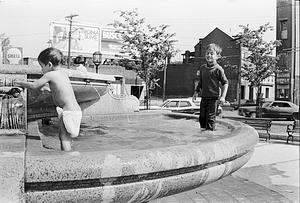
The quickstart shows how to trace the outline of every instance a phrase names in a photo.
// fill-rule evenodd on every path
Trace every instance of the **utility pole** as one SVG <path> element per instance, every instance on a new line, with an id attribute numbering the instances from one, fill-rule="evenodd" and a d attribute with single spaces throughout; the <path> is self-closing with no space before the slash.
<path id="1" fill-rule="evenodd" d="M 167 71 L 168 59 L 168 57 L 166 57 L 165 62 L 164 72 L 163 79 L 164 77 L 163 84 L 163 101 L 165 101 L 166 93 L 166 80 L 167 76 L 166 78 Z"/>
<path id="2" fill-rule="evenodd" d="M 238 108 L 240 107 L 241 103 L 241 72 L 242 60 L 243 60 L 242 56 L 243 52 L 242 54 L 242 47 L 240 43 L 239 46 L 239 50 L 240 48 L 239 54 L 240 56 L 239 57 L 238 72 L 238 76 L 237 91 L 237 100 Z"/>
<path id="3" fill-rule="evenodd" d="M 71 46 L 71 40 L 72 30 L 72 26 L 73 18 L 79 16 L 76 14 L 72 14 L 69 16 L 64 17 L 70 22 L 69 26 L 69 30 L 68 43 L 68 54 L 67 63 L 69 69 L 70 67 L 70 62 Z"/>

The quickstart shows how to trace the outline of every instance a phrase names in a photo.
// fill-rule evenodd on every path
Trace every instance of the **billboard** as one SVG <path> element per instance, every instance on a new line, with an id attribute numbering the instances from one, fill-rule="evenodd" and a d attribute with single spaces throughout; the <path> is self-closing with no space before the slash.
<path id="1" fill-rule="evenodd" d="M 91 56 L 94 52 L 99 50 L 103 55 L 104 58 L 118 58 L 124 56 L 122 49 L 123 44 L 122 41 L 122 35 L 118 29 L 107 27 L 94 26 L 79 24 L 73 24 L 71 32 L 71 55 L 84 54 Z M 69 24 L 67 23 L 52 22 L 50 25 L 50 39 L 52 43 L 52 47 L 58 48 L 66 54 L 68 52 L 69 42 Z"/>
<path id="2" fill-rule="evenodd" d="M 105 55 L 111 55 L 116 57 L 125 55 L 123 53 L 122 47 L 123 45 L 123 39 L 122 35 L 119 31 L 118 29 L 110 28 L 102 28 L 101 31 L 101 53 L 103 53 Z"/>
<path id="3" fill-rule="evenodd" d="M 98 50 L 99 50 L 101 41 L 100 38 L 100 27 L 94 26 L 85 25 L 77 24 L 73 24 L 71 29 L 71 55 L 78 54 L 89 54 L 93 53 Z M 69 31 L 70 27 L 68 23 L 63 23 L 52 22 L 50 25 L 50 39 L 52 43 L 52 47 L 57 48 L 64 52 L 68 52 L 69 44 Z"/>

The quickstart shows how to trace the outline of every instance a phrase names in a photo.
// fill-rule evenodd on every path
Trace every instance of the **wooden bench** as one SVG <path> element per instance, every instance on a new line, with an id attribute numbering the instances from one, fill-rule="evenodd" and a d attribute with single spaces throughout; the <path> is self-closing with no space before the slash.
<path id="1" fill-rule="evenodd" d="M 266 141 L 269 139 L 270 141 L 270 133 L 271 129 L 272 121 L 271 119 L 263 118 L 256 118 L 238 117 L 222 117 L 225 118 L 237 121 L 239 121 L 246 124 L 251 126 L 255 128 L 257 130 L 265 130 L 267 134 Z"/>
<path id="2" fill-rule="evenodd" d="M 287 140 L 287 144 L 289 140 L 290 137 L 293 143 L 294 137 L 294 133 L 300 133 L 300 129 L 299 124 L 300 126 L 299 117 L 299 112 L 295 112 L 294 114 L 293 112 L 293 117 L 294 121 L 293 124 L 289 124 L 287 125 L 287 129 L 286 131 L 288 135 Z"/>

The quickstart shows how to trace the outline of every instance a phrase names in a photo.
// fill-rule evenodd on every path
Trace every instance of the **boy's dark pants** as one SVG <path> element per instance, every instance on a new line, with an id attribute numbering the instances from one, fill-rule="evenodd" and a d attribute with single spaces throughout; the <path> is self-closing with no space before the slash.
<path id="1" fill-rule="evenodd" d="M 207 130 L 215 130 L 215 124 L 216 114 L 218 106 L 218 98 L 204 98 L 202 97 L 200 105 L 200 113 L 199 120 L 201 128 L 205 128 Z"/>

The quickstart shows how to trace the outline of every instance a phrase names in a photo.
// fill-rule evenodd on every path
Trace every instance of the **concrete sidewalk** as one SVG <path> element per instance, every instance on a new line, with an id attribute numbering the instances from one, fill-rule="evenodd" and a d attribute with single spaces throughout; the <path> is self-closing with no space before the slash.
<path id="1" fill-rule="evenodd" d="M 279 193 L 283 195 L 289 199 L 293 202 L 299 202 L 299 146 L 297 145 L 283 144 L 275 141 L 270 143 L 260 143 L 256 146 L 254 155 L 250 160 L 244 167 L 233 174 L 235 176 L 242 177 Z"/>
<path id="2" fill-rule="evenodd" d="M 218 181 L 196 189 L 156 200 L 150 202 L 152 203 L 184 203 L 207 202 L 254 202 L 299 202 L 299 146 L 291 144 L 284 144 L 284 142 L 260 142 L 255 148 L 253 156 L 247 164 L 239 170 L 227 177 Z"/>

